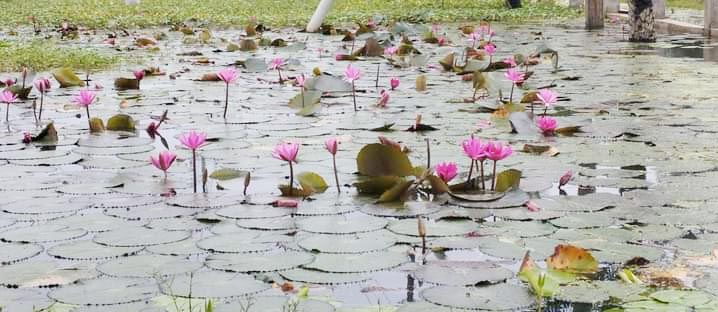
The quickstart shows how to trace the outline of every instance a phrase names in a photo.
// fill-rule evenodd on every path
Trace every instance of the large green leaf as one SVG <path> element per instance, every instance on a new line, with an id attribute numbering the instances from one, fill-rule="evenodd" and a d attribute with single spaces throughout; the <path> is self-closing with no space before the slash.
<path id="1" fill-rule="evenodd" d="M 240 177 L 245 176 L 249 173 L 246 171 L 230 168 L 222 168 L 214 171 L 209 175 L 209 178 L 222 181 L 235 179 Z"/>
<path id="2" fill-rule="evenodd" d="M 396 176 L 379 176 L 377 177 L 372 177 L 362 181 L 353 184 L 357 189 L 358 192 L 362 194 L 379 195 L 383 193 L 387 190 L 391 188 L 395 185 L 404 181 L 404 178 Z"/>
<path id="3" fill-rule="evenodd" d="M 107 125 L 106 129 L 112 131 L 126 131 L 131 132 L 135 131 L 135 123 L 132 117 L 128 115 L 124 114 L 118 114 L 114 116 L 107 120 Z"/>
<path id="4" fill-rule="evenodd" d="M 85 85 L 85 82 L 78 77 L 70 68 L 61 68 L 56 70 L 52 73 L 54 78 L 59 82 L 61 88 L 70 87 L 80 87 Z"/>
<path id="5" fill-rule="evenodd" d="M 449 186 L 440 178 L 434 175 L 429 175 L 426 179 L 430 182 L 431 186 L 431 192 L 434 194 L 443 194 L 449 192 Z"/>
<path id="6" fill-rule="evenodd" d="M 522 172 L 518 170 L 514 169 L 510 169 L 502 172 L 497 175 L 496 185 L 495 190 L 498 192 L 504 192 L 508 191 L 512 189 L 518 189 Z"/>
<path id="7" fill-rule="evenodd" d="M 321 193 L 325 191 L 328 187 L 325 181 L 319 174 L 312 172 L 303 172 L 297 175 L 297 179 L 303 190 L 307 191 L 311 191 L 313 193 Z"/>
<path id="8" fill-rule="evenodd" d="M 413 174 L 413 167 L 408 157 L 400 150 L 396 148 L 378 143 L 370 144 L 363 147 L 357 156 L 357 167 L 360 174 L 371 176 L 408 176 Z"/>
<path id="9" fill-rule="evenodd" d="M 409 180 L 399 183 L 395 184 L 394 186 L 383 193 L 377 201 L 379 203 L 393 202 L 398 201 L 402 201 L 406 198 L 405 194 L 414 181 L 413 180 Z"/>

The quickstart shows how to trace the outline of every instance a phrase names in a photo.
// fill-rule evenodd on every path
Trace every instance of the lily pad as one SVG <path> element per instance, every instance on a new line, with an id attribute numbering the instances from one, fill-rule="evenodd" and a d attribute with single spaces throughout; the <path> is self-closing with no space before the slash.
<path id="1" fill-rule="evenodd" d="M 49 293 L 49 297 L 61 303 L 81 305 L 107 305 L 137 302 L 151 298 L 157 294 L 157 286 L 155 281 L 150 279 L 103 278 L 83 280 L 71 285 L 59 288 Z"/>
<path id="2" fill-rule="evenodd" d="M 137 256 L 122 257 L 100 264 L 97 268 L 97 270 L 107 275 L 117 277 L 145 277 L 149 278 L 163 276 L 173 275 L 195 271 L 202 267 L 202 263 L 172 256 L 152 255 L 141 255 Z"/>
<path id="3" fill-rule="evenodd" d="M 214 271 L 202 271 L 191 275 L 187 274 L 170 277 L 169 284 L 165 283 L 160 286 L 162 293 L 169 295 L 187 298 L 191 296 L 193 298 L 221 298 L 236 297 L 256 294 L 270 288 L 269 284 L 263 283 L 254 279 L 251 275 Z"/>
<path id="4" fill-rule="evenodd" d="M 303 268 L 317 270 L 325 272 L 342 273 L 360 273 L 384 270 L 393 268 L 409 261 L 407 254 L 390 251 L 379 251 L 377 252 L 370 252 L 358 254 L 321 254 L 316 255 L 315 260 L 311 263 L 303 266 Z"/>
<path id="5" fill-rule="evenodd" d="M 448 261 L 435 261 L 422 266 L 413 274 L 416 279 L 426 282 L 439 285 L 456 286 L 471 286 L 488 283 L 494 283 L 501 282 L 513 277 L 513 272 L 496 264 L 485 262 L 470 262 Z"/>
<path id="6" fill-rule="evenodd" d="M 258 273 L 279 271 L 283 271 L 296 268 L 303 265 L 313 262 L 314 258 L 311 254 L 303 252 L 297 252 L 287 251 L 289 252 L 276 253 L 228 254 L 219 254 L 209 256 L 206 261 L 206 265 L 213 269 L 229 272 L 254 273 Z"/>
<path id="7" fill-rule="evenodd" d="M 426 301 L 448 307 L 468 309 L 477 309 L 493 311 L 513 310 L 525 308 L 531 306 L 534 301 L 528 290 L 523 287 L 507 284 L 498 284 L 489 286 L 475 287 L 439 286 L 426 289 L 420 293 Z"/>
<path id="8" fill-rule="evenodd" d="M 385 230 L 372 232 L 343 235 L 334 235 L 316 234 L 302 239 L 297 242 L 298 245 L 308 251 L 316 251 L 324 253 L 360 253 L 383 250 L 393 246 L 396 242 L 395 238 Z"/>

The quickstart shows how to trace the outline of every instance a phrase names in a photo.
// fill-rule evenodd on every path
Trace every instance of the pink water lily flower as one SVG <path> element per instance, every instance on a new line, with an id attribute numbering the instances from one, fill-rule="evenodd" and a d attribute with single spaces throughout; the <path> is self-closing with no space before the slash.
<path id="1" fill-rule="evenodd" d="M 514 84 L 519 84 L 523 82 L 525 75 L 519 71 L 513 68 L 509 68 L 511 69 L 508 69 L 504 76 Z"/>
<path id="2" fill-rule="evenodd" d="M 45 93 L 49 91 L 51 88 L 51 83 L 49 79 L 42 77 L 40 77 L 34 81 L 34 85 L 37 90 L 41 93 Z"/>
<path id="3" fill-rule="evenodd" d="M 96 93 L 92 91 L 85 89 L 84 89 L 80 91 L 78 95 L 74 97 L 74 102 L 79 106 L 86 107 L 93 103 L 95 101 L 96 97 Z"/>
<path id="4" fill-rule="evenodd" d="M 281 68 L 285 63 L 284 59 L 280 57 L 276 57 L 274 58 L 273 58 L 269 65 L 269 69 L 272 70 L 277 70 L 279 79 L 279 83 L 281 83 L 284 81 L 281 72 Z"/>
<path id="5" fill-rule="evenodd" d="M 476 139 L 473 135 L 470 138 L 462 142 L 462 147 L 465 155 L 470 158 L 470 168 L 469 173 L 467 179 L 466 185 L 469 186 L 470 184 L 475 164 L 481 176 L 482 188 L 485 188 L 484 177 L 484 162 L 486 159 L 486 152 L 487 144 L 483 143 L 480 139 Z"/>
<path id="6" fill-rule="evenodd" d="M 299 202 L 297 200 L 289 199 L 282 199 L 272 202 L 272 206 L 274 207 L 287 208 L 294 208 L 298 207 Z"/>
<path id="7" fill-rule="evenodd" d="M 509 100 L 513 102 L 513 95 L 514 87 L 517 85 L 522 83 L 525 77 L 525 75 L 519 71 L 514 68 L 509 68 L 506 73 L 504 73 L 505 77 L 512 82 Z"/>
<path id="8" fill-rule="evenodd" d="M 361 71 L 357 68 L 349 64 L 345 70 L 344 73 L 344 80 L 348 82 L 353 82 L 357 80 L 361 77 Z"/>
<path id="9" fill-rule="evenodd" d="M 465 155 L 473 160 L 480 160 L 486 158 L 486 152 L 487 144 L 482 143 L 481 139 L 477 139 L 472 136 L 472 137 L 462 142 L 462 147 Z"/>
<path id="10" fill-rule="evenodd" d="M 454 178 L 456 177 L 457 173 L 457 167 L 455 163 L 451 162 L 443 162 L 436 165 L 434 169 L 436 173 L 436 175 L 440 178 L 446 183 L 450 182 Z"/>
<path id="11" fill-rule="evenodd" d="M 349 64 L 345 70 L 344 73 L 344 80 L 351 83 L 352 85 L 352 94 L 355 113 L 357 110 L 355 81 L 359 79 L 361 76 L 361 71 L 357 68 Z"/>
<path id="12" fill-rule="evenodd" d="M 493 161 L 492 187 L 492 191 L 495 190 L 496 184 L 496 173 L 497 162 L 506 158 L 510 156 L 513 152 L 511 146 L 507 144 L 505 145 L 500 142 L 491 142 L 491 141 L 487 144 L 486 153 L 487 158 Z"/>
<path id="13" fill-rule="evenodd" d="M 394 46 L 392 46 L 384 49 L 384 54 L 389 55 L 391 57 L 398 53 L 398 48 Z"/>
<path id="14" fill-rule="evenodd" d="M 483 49 L 484 49 L 484 51 L 487 55 L 492 56 L 496 51 L 496 46 L 491 43 L 489 43 L 485 45 Z"/>
<path id="15" fill-rule="evenodd" d="M 552 135 L 557 127 L 557 123 L 556 119 L 550 117 L 544 116 L 542 116 L 537 119 L 536 124 L 538 128 L 542 131 L 544 135 Z"/>
<path id="16" fill-rule="evenodd" d="M 40 77 L 34 81 L 34 85 L 40 94 L 40 100 L 39 113 L 37 116 L 37 123 L 41 122 L 42 113 L 43 111 L 44 99 L 45 93 L 47 93 L 51 88 L 51 83 L 49 79 L 42 77 Z"/>
<path id="17" fill-rule="evenodd" d="M 438 46 L 442 46 L 446 45 L 447 41 L 445 36 L 442 35 L 437 38 L 437 44 Z"/>
<path id="18" fill-rule="evenodd" d="M 300 75 L 295 77 L 295 84 L 300 87 L 304 87 L 305 86 L 306 78 L 304 74 L 302 74 Z"/>
<path id="19" fill-rule="evenodd" d="M 340 185 L 338 177 L 338 172 L 336 162 L 336 155 L 338 148 L 338 140 L 335 138 L 330 138 L 325 141 L 325 147 L 330 154 L 332 154 L 333 166 L 335 181 L 338 193 L 341 193 Z"/>
<path id="20" fill-rule="evenodd" d="M 389 93 L 385 90 L 381 90 L 380 93 L 380 97 L 378 103 L 377 101 L 377 106 L 380 107 L 386 107 L 390 98 L 390 97 Z"/>
<path id="21" fill-rule="evenodd" d="M 195 194 L 197 191 L 197 181 L 196 158 L 196 150 L 204 144 L 206 139 L 206 133 L 202 132 L 197 132 L 192 130 L 187 133 L 180 135 L 179 140 L 184 146 L 192 151 L 193 161 L 192 160 L 193 174 L 193 190 Z"/>
<path id="22" fill-rule="evenodd" d="M 435 23 L 433 24 L 432 24 L 431 28 L 431 32 L 434 34 L 438 34 L 440 31 L 440 25 Z"/>
<path id="23" fill-rule="evenodd" d="M 536 212 L 540 211 L 540 207 L 534 202 L 532 201 L 528 201 L 525 205 L 530 212 Z"/>
<path id="24" fill-rule="evenodd" d="M 486 157 L 491 160 L 496 161 L 502 160 L 506 158 L 512 154 L 512 150 L 511 146 L 507 144 L 505 146 L 503 143 L 490 141 L 486 147 Z"/>
<path id="25" fill-rule="evenodd" d="M 217 77 L 224 82 L 226 83 L 224 84 L 229 84 L 233 82 L 238 78 L 238 74 L 235 68 L 233 67 L 227 67 L 217 72 Z"/>
<path id="26" fill-rule="evenodd" d="M 277 57 L 273 58 L 269 65 L 269 69 L 272 70 L 276 70 L 281 68 L 284 64 L 284 59 L 281 57 Z"/>
<path id="27" fill-rule="evenodd" d="M 399 78 L 397 77 L 392 77 L 390 80 L 390 84 L 391 90 L 394 90 L 399 86 L 400 82 Z"/>
<path id="28" fill-rule="evenodd" d="M 276 145 L 272 152 L 272 156 L 277 159 L 290 162 L 296 162 L 296 158 L 298 153 L 299 146 L 297 143 L 293 143 L 289 142 L 290 143 L 284 143 Z"/>
<path id="29" fill-rule="evenodd" d="M 232 67 L 229 67 L 222 70 L 217 73 L 217 77 L 221 80 L 225 82 L 226 87 L 225 88 L 225 104 L 223 114 L 223 118 L 227 119 L 226 118 L 228 107 L 229 89 L 229 85 L 238 78 L 238 75 L 236 69 Z"/>
<path id="30" fill-rule="evenodd" d="M 289 142 L 287 143 L 282 143 L 275 146 L 272 152 L 273 157 L 280 160 L 287 161 L 289 165 L 290 171 L 290 181 L 288 187 L 288 196 L 292 196 L 293 190 L 293 167 L 292 163 L 296 162 L 296 158 L 298 153 L 299 145 L 296 143 Z"/>
<path id="31" fill-rule="evenodd" d="M 192 130 L 179 136 L 179 140 L 182 145 L 191 150 L 196 150 L 204 144 L 206 140 L 206 133 L 202 132 L 197 132 L 194 130 Z"/>
<path id="32" fill-rule="evenodd" d="M 28 132 L 24 132 L 22 142 L 25 144 L 30 144 L 32 141 L 32 135 L 29 133 Z"/>
<path id="33" fill-rule="evenodd" d="M 16 101 L 17 100 L 17 96 L 12 92 L 11 91 L 6 89 L 6 90 L 1 93 L 0 96 L 0 101 L 7 104 L 6 117 L 6 122 L 9 122 L 9 110 L 10 104 Z"/>
<path id="34" fill-rule="evenodd" d="M 336 155 L 338 147 L 338 140 L 335 138 L 330 138 L 325 140 L 325 149 L 330 153 L 333 155 Z"/>
<path id="35" fill-rule="evenodd" d="M 515 60 L 514 56 L 509 56 L 503 60 L 503 63 L 507 64 L 508 66 L 512 68 L 517 66 L 516 60 Z"/>
<path id="36" fill-rule="evenodd" d="M 139 70 L 135 70 L 134 69 L 133 74 L 136 80 L 141 81 L 145 76 L 145 71 L 141 69 Z"/>
<path id="37" fill-rule="evenodd" d="M 553 104 L 557 103 L 558 99 L 558 93 L 550 89 L 540 89 L 537 93 L 536 95 L 539 100 L 544 104 L 546 108 L 550 108 Z"/>
<path id="38" fill-rule="evenodd" d="M 156 156 L 150 156 L 150 162 L 158 169 L 163 171 L 166 179 L 168 170 L 172 165 L 176 159 L 177 156 L 173 153 L 169 151 L 162 151 Z"/>
<path id="39" fill-rule="evenodd" d="M 5 87 L 9 87 L 8 88 L 15 84 L 17 81 L 17 79 L 12 78 L 8 78 L 4 80 L 3 81 L 4 85 L 5 83 Z"/>

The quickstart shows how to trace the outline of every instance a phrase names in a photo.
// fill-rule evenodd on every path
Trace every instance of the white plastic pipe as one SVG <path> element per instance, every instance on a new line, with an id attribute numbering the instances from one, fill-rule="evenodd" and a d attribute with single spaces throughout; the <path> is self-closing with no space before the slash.
<path id="1" fill-rule="evenodd" d="M 125 0 L 125 4 L 128 5 L 136 5 L 140 3 L 140 0 Z"/>
<path id="2" fill-rule="evenodd" d="M 328 14 L 331 7 L 334 1 L 335 0 L 321 0 L 316 9 L 310 21 L 307 25 L 306 30 L 308 32 L 317 32 L 321 26 L 324 20 Z"/>

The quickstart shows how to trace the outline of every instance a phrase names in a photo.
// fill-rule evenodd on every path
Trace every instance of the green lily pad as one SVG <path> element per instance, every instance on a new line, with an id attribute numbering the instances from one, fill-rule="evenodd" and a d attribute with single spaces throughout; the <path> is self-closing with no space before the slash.
<path id="1" fill-rule="evenodd" d="M 533 297 L 526 288 L 514 285 L 504 284 L 498 284 L 489 286 L 475 287 L 439 286 L 426 289 L 420 293 L 426 301 L 448 307 L 468 309 L 477 309 L 493 311 L 514 310 L 525 308 L 531 306 L 534 302 Z"/>
<path id="2" fill-rule="evenodd" d="M 155 255 L 139 255 L 135 256 L 123 257 L 100 264 L 97 268 L 97 270 L 107 275 L 117 277 L 145 277 L 149 278 L 163 276 L 173 275 L 195 271 L 202 267 L 202 263 L 197 261 L 192 261 L 185 259 L 171 256 Z"/>
<path id="3" fill-rule="evenodd" d="M 120 131 L 135 132 L 135 122 L 132 117 L 126 114 L 117 114 L 108 119 L 106 129 L 110 131 Z"/>
<path id="4" fill-rule="evenodd" d="M 297 242 L 298 246 L 308 251 L 318 251 L 324 253 L 360 253 L 383 250 L 392 246 L 396 243 L 396 239 L 389 233 L 385 230 L 371 232 L 342 235 L 331 235 L 321 234 L 311 235 L 305 238 L 301 239 Z"/>
<path id="5" fill-rule="evenodd" d="M 501 282 L 513 277 L 513 272 L 496 264 L 487 262 L 472 262 L 450 261 L 435 261 L 422 266 L 416 271 L 413 274 L 416 279 L 426 282 L 439 285 L 456 286 L 472 286 L 480 284 Z"/>
<path id="6" fill-rule="evenodd" d="M 235 297 L 253 295 L 270 288 L 270 284 L 260 282 L 249 275 L 234 273 L 214 271 L 200 271 L 191 275 L 187 274 L 170 277 L 171 283 L 164 283 L 160 285 L 160 289 L 164 294 L 186 298 L 190 297 L 195 298 L 220 298 Z"/>
<path id="7" fill-rule="evenodd" d="M 70 68 L 61 68 L 56 70 L 52 74 L 56 81 L 57 80 L 61 88 L 74 87 L 80 87 L 85 86 L 85 82 L 78 77 Z"/>
<path id="8" fill-rule="evenodd" d="M 310 263 L 314 260 L 314 256 L 308 253 L 302 252 L 295 252 L 289 251 L 275 254 L 267 253 L 237 254 L 218 254 L 207 257 L 206 261 L 206 265 L 211 268 L 222 271 L 247 273 L 283 271 L 296 268 L 302 265 Z"/>
<path id="9" fill-rule="evenodd" d="M 280 272 L 279 274 L 288 280 L 298 282 L 325 285 L 334 285 L 356 283 L 362 282 L 369 279 L 370 275 L 359 273 L 332 273 L 315 270 L 304 269 L 303 268 Z"/>
<path id="10" fill-rule="evenodd" d="M 357 167 L 360 174 L 371 176 L 410 176 L 413 172 L 413 167 L 406 154 L 394 147 L 377 143 L 367 145 L 362 148 L 357 156 Z"/>
<path id="11" fill-rule="evenodd" d="M 377 251 L 358 254 L 318 254 L 313 262 L 302 267 L 309 269 L 317 270 L 325 272 L 342 273 L 360 273 L 384 270 L 393 268 L 409 261 L 408 256 L 404 253 L 389 251 Z"/>
<path id="12" fill-rule="evenodd" d="M 665 290 L 654 292 L 649 296 L 653 299 L 663 303 L 674 304 L 679 304 L 685 306 L 693 307 L 701 305 L 706 303 L 714 299 L 713 295 L 701 291 L 687 290 L 674 290 Z"/>
<path id="13" fill-rule="evenodd" d="M 56 289 L 48 294 L 49 297 L 61 303 L 81 305 L 106 305 L 138 302 L 153 297 L 157 294 L 157 285 L 155 280 L 149 279 L 99 278 L 97 279 L 83 280 L 71 285 Z"/>

